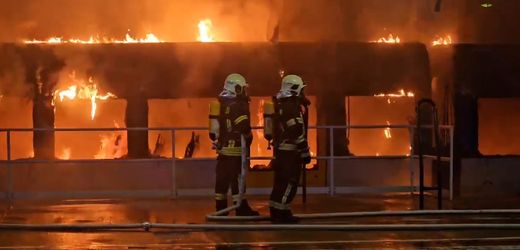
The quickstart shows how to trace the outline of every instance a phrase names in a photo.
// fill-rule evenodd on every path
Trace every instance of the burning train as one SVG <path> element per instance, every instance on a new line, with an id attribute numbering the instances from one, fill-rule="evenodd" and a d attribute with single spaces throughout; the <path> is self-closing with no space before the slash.
<path id="1" fill-rule="evenodd" d="M 457 193 L 478 190 L 488 178 L 502 178 L 469 175 L 473 167 L 485 173 L 484 160 L 508 168 L 500 171 L 510 172 L 516 157 L 495 156 L 520 154 L 515 126 L 519 75 L 519 46 L 469 43 L 460 32 L 444 30 L 430 34 L 405 31 L 386 29 L 357 34 L 337 32 L 334 36 L 309 25 L 310 33 L 323 39 L 311 39 L 306 32 L 295 32 L 290 25 L 296 25 L 290 17 L 279 15 L 268 25 L 254 26 L 269 29 L 267 39 L 236 39 L 237 27 L 226 29 L 221 20 L 207 17 L 192 18 L 191 23 L 180 28 L 186 35 L 178 40 L 153 32 L 144 32 L 142 36 L 134 35 L 129 31 L 119 38 L 89 33 L 78 36 L 37 35 L 0 44 L 0 75 L 3 82 L 16 82 L 15 86 L 2 84 L 2 98 L 0 108 L 5 112 L 0 127 L 36 129 L 10 132 L 9 145 L 3 144 L 0 149 L 5 160 L 149 159 L 156 171 L 152 173 L 129 161 L 124 172 L 136 172 L 125 177 L 118 176 L 123 167 L 109 161 L 94 163 L 57 163 L 44 169 L 31 162 L 22 164 L 15 172 L 14 189 L 29 192 L 43 189 L 49 191 L 48 185 L 66 186 L 77 192 L 108 188 L 110 183 L 119 183 L 128 189 L 137 187 L 169 194 L 173 179 L 167 160 L 214 156 L 206 131 L 194 129 L 207 126 L 207 109 L 209 102 L 219 93 L 224 77 L 231 72 L 241 72 L 250 81 L 252 124 L 262 126 L 261 104 L 278 90 L 281 76 L 292 72 L 302 75 L 308 83 L 307 93 L 312 101 L 310 117 L 310 126 L 351 125 L 388 125 L 385 129 L 334 129 L 334 141 L 325 130 L 313 129 L 309 133 L 311 150 L 314 156 L 352 156 L 334 162 L 339 166 L 335 177 L 330 177 L 326 160 L 314 160 L 308 183 L 317 189 L 327 186 L 331 178 L 348 186 L 365 187 L 370 190 L 380 183 L 397 186 L 408 186 L 410 181 L 406 160 L 412 161 L 414 140 L 409 130 L 394 128 L 390 125 L 415 125 L 415 102 L 422 98 L 433 98 L 439 105 L 442 124 L 454 126 L 453 142 L 447 135 L 443 148 L 445 155 L 450 156 L 448 143 L 453 143 L 453 181 Z M 186 162 L 178 164 L 177 187 L 192 190 L 206 183 L 188 183 L 190 171 L 210 176 L 209 162 Z M 267 145 L 258 129 L 251 149 L 254 156 L 271 156 Z M 50 176 L 46 172 L 67 173 L 80 179 L 84 176 L 90 176 L 78 186 L 73 183 L 63 183 Z M 269 172 L 260 171 L 250 177 L 252 186 L 267 187 Z M 126 130 L 122 128 L 169 128 L 186 128 L 173 134 L 167 130 Z M 156 181 L 148 184 L 134 184 L 139 175 L 145 175 Z M 267 163 L 264 159 L 252 163 L 254 169 L 264 169 Z M 316 4 L 285 1 L 301 8 L 311 8 Z M 81 128 L 89 131 L 53 131 L 48 128 Z M 516 189 L 507 180 L 493 188 Z M 336 32 L 352 23 L 346 18 L 343 25 L 331 25 Z M 384 177 L 367 178 L 367 172 L 379 171 Z M 104 179 L 93 181 L 96 171 L 104 171 Z M 338 1 L 342 11 L 338 16 L 346 15 L 349 9 Z M 311 18 L 299 22 L 300 27 L 313 22 Z M 117 128 L 109 131 L 87 130 L 93 128 Z M 356 7 L 365 6 L 357 1 L 346 1 Z M 0 140 L 7 141 L 5 130 L 0 136 Z M 383 158 L 387 163 L 373 163 Z M 368 161 L 372 167 L 362 168 Z M 263 6 L 260 12 L 271 8 Z M 369 19 L 360 15 L 359 20 Z"/>

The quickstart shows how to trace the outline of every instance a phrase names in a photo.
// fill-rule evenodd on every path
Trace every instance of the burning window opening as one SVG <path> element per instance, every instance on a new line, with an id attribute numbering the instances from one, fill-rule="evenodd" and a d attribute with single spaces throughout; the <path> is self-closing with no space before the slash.
<path id="1" fill-rule="evenodd" d="M 0 112 L 2 115 L 0 118 L 0 126 L 3 128 L 33 128 L 33 121 L 32 117 L 33 111 L 33 102 L 25 97 L 6 95 L 0 100 Z M 33 131 L 18 131 L 20 132 L 11 131 L 10 135 L 11 139 L 10 146 L 10 157 L 12 160 L 19 159 L 28 159 L 34 157 L 33 148 Z M 0 133 L 0 139 L 3 143 L 0 144 L 0 160 L 7 160 L 7 133 Z"/>
<path id="2" fill-rule="evenodd" d="M 211 33 L 212 26 L 212 22 L 211 19 L 206 19 L 199 21 L 198 26 L 199 36 L 198 34 L 197 41 L 204 42 L 214 42 L 214 38 Z"/>
<path id="3" fill-rule="evenodd" d="M 485 156 L 516 156 L 520 155 L 520 131 L 518 128 L 520 125 L 520 98 L 479 98 L 477 104 L 478 120 L 475 129 L 478 129 L 478 149 L 479 153 Z"/>
<path id="4" fill-rule="evenodd" d="M 108 38 L 104 37 L 100 38 L 99 36 L 90 36 L 88 40 L 84 40 L 75 38 L 68 39 L 64 39 L 61 37 L 52 37 L 46 40 L 35 40 L 37 39 L 29 40 L 24 40 L 24 44 L 64 44 L 68 43 L 73 44 L 109 44 L 113 43 L 118 44 L 146 43 L 163 43 L 164 41 L 158 38 L 155 34 L 151 33 L 146 34 L 145 38 L 133 38 L 130 34 L 126 33 L 125 38 L 120 40 L 113 38 Z"/>
<path id="5" fill-rule="evenodd" d="M 452 37 L 449 35 L 442 37 L 436 37 L 434 41 L 432 43 L 433 46 L 449 45 L 452 44 Z"/>
<path id="6" fill-rule="evenodd" d="M 94 120 L 96 114 L 97 106 L 96 100 L 106 100 L 110 98 L 118 98 L 113 94 L 109 92 L 103 94 L 99 94 L 99 89 L 91 76 L 86 83 L 83 79 L 76 79 L 75 70 L 69 76 L 70 84 L 59 84 L 62 85 L 67 85 L 70 86 L 64 89 L 57 89 L 54 93 L 53 106 L 58 98 L 60 102 L 64 102 L 65 99 L 72 100 L 90 100 L 91 104 L 91 120 Z"/>
<path id="7" fill-rule="evenodd" d="M 412 92 L 407 93 L 404 89 L 395 93 L 385 94 L 380 94 L 372 96 L 349 96 L 350 101 L 345 101 L 346 109 L 346 123 L 352 125 L 381 125 L 385 126 L 381 128 L 363 129 L 349 129 L 347 138 L 349 151 L 354 155 L 359 156 L 404 156 L 410 153 L 410 131 L 405 128 L 391 128 L 390 125 L 407 125 L 409 116 L 414 116 L 415 106 L 415 100 Z M 376 109 L 378 112 L 371 112 Z"/>
<path id="8" fill-rule="evenodd" d="M 371 42 L 380 43 L 392 43 L 390 44 L 400 43 L 401 41 L 399 37 L 399 36 L 396 35 L 395 38 L 393 34 L 389 34 L 387 38 L 383 37 L 382 37 L 377 40 Z"/>

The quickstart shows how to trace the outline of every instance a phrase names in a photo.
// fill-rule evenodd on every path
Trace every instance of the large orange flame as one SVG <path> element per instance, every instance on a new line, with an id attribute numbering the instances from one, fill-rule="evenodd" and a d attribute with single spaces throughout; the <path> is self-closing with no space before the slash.
<path id="1" fill-rule="evenodd" d="M 199 36 L 198 34 L 197 41 L 204 42 L 212 42 L 215 40 L 214 39 L 211 33 L 212 26 L 212 22 L 211 19 L 206 19 L 199 21 L 198 26 Z"/>
<path id="2" fill-rule="evenodd" d="M 63 89 L 58 89 L 54 92 L 54 96 L 53 105 L 55 100 L 59 98 L 59 101 L 62 102 L 66 99 L 72 100 L 79 99 L 86 100 L 90 100 L 91 104 L 91 117 L 92 121 L 95 117 L 97 108 L 96 100 L 106 100 L 109 98 L 116 98 L 116 96 L 108 91 L 106 94 L 100 94 L 96 84 L 94 82 L 92 77 L 89 78 L 87 82 L 83 80 L 76 79 L 74 71 L 69 77 L 72 83 L 67 88 Z"/>

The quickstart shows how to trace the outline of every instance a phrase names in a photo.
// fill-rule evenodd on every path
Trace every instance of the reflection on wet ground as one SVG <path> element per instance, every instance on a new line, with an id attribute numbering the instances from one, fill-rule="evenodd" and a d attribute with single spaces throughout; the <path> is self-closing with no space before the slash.
<path id="1" fill-rule="evenodd" d="M 63 249 L 80 248 L 102 249 L 107 248 L 217 249 L 255 249 L 259 248 L 280 249 L 341 249 L 350 248 L 373 249 L 458 249 L 515 249 L 520 243 L 520 230 L 462 230 L 432 231 L 365 231 L 361 232 L 317 231 L 172 231 L 155 229 L 148 232 L 141 230 L 97 232 L 51 232 L 1 231 L 0 236 L 0 249 L 5 247 L 36 248 L 59 248 Z M 76 200 L 48 201 L 15 201 L 10 209 L 7 202 L 0 203 L 2 209 L 1 222 L 29 224 L 56 223 L 64 224 L 75 223 L 85 224 L 96 223 L 108 224 L 152 222 L 159 223 L 206 223 L 204 215 L 214 210 L 211 198 L 180 198 L 176 200 Z M 364 211 L 401 210 L 417 209 L 416 199 L 407 194 L 396 195 L 355 195 L 331 197 L 320 195 L 310 196 L 307 204 L 303 205 L 299 199 L 295 201 L 293 207 L 296 213 L 308 213 Z M 463 216 L 459 215 L 437 216 L 399 216 L 306 220 L 301 223 L 308 224 L 417 224 L 440 223 L 520 223 L 520 215 L 473 215 Z M 520 200 L 516 197 L 489 199 L 468 199 L 446 204 L 446 208 L 463 209 L 520 208 Z M 251 199 L 251 204 L 263 214 L 268 214 L 267 197 L 258 196 Z M 429 199 L 427 206 L 435 208 L 435 199 Z"/>

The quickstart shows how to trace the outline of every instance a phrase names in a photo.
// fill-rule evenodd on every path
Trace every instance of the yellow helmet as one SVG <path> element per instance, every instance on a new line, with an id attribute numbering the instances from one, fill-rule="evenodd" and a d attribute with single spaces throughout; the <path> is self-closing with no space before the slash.
<path id="1" fill-rule="evenodd" d="M 245 78 L 240 74 L 236 73 L 232 73 L 226 77 L 224 85 L 224 91 L 225 91 L 234 95 L 245 95 L 245 89 L 248 85 Z"/>
<path id="2" fill-rule="evenodd" d="M 296 75 L 286 75 L 282 80 L 282 84 L 280 92 L 289 92 L 293 95 L 300 95 L 304 87 L 306 86 L 303 81 L 301 77 Z"/>

